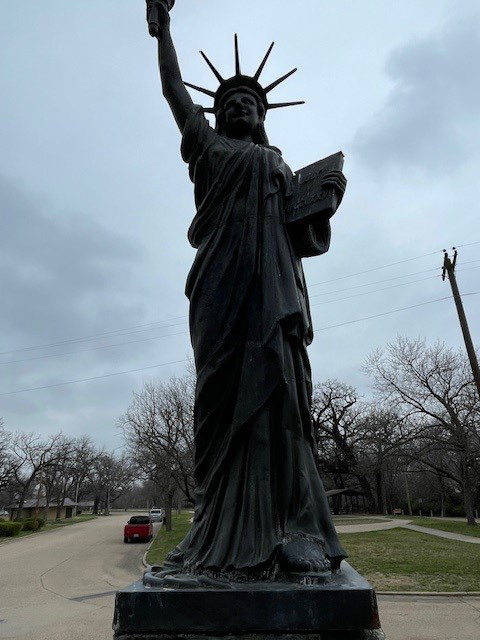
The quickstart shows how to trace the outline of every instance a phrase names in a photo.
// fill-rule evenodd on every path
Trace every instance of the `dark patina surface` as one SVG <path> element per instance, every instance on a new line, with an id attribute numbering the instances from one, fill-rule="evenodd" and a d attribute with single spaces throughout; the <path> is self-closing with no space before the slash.
<path id="1" fill-rule="evenodd" d="M 147 588 L 140 581 L 117 593 L 114 627 L 116 638 L 150 635 L 159 638 L 182 635 L 209 637 L 237 636 L 243 638 L 257 636 L 281 637 L 285 636 L 304 637 L 336 638 L 334 632 L 356 632 L 357 636 L 344 635 L 345 638 L 364 637 L 358 634 L 380 628 L 376 599 L 373 588 L 348 563 L 343 563 L 343 569 L 328 584 L 307 586 L 288 584 L 254 583 L 236 584 L 232 590 Z"/>

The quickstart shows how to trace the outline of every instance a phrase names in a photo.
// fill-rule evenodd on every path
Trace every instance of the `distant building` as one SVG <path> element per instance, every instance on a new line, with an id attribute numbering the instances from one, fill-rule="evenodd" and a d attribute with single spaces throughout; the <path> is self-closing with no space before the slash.
<path id="1" fill-rule="evenodd" d="M 92 514 L 94 509 L 94 504 L 95 504 L 93 500 L 89 501 L 85 500 L 82 500 L 77 503 L 77 514 L 83 513 L 86 514 Z"/>
<path id="2" fill-rule="evenodd" d="M 326 495 L 330 502 L 334 514 L 344 513 L 367 512 L 366 500 L 364 492 L 353 489 L 344 488 L 342 489 L 335 489 L 326 491 Z M 361 507 L 359 503 L 359 498 L 361 498 L 363 504 Z"/>
<path id="3" fill-rule="evenodd" d="M 43 517 L 45 512 L 46 502 L 45 498 L 40 498 L 40 500 L 34 499 L 25 500 L 22 510 L 22 519 L 33 518 L 37 512 L 38 517 Z M 77 504 L 67 497 L 60 509 L 60 519 L 66 519 L 71 518 L 74 514 L 74 508 Z M 57 516 L 57 502 L 51 500 L 48 505 L 48 520 L 55 520 Z M 19 503 L 6 506 L 10 516 L 10 520 L 15 520 L 18 512 Z"/>

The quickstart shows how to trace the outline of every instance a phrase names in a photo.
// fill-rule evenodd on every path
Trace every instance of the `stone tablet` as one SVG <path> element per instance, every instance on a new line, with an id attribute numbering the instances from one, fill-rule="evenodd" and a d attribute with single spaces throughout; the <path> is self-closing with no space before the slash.
<path id="1" fill-rule="evenodd" d="M 322 180 L 327 173 L 335 170 L 340 172 L 343 168 L 344 157 L 342 151 L 334 154 L 305 167 L 295 173 L 294 189 L 292 195 L 287 198 L 285 210 L 286 224 L 293 223 L 319 215 L 329 218 L 335 213 L 338 203 L 334 188 L 322 188 Z"/>

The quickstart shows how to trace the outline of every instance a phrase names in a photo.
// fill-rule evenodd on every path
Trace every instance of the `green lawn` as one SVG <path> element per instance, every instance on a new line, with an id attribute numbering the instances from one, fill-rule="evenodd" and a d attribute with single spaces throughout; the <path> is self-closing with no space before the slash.
<path id="1" fill-rule="evenodd" d="M 350 556 L 348 560 L 378 591 L 480 591 L 480 546 L 443 539 L 399 528 L 383 531 L 360 533 L 340 534 L 340 538 Z M 190 527 L 192 512 L 183 512 L 179 515 L 173 517 L 173 530 L 167 533 L 163 526 L 155 539 L 147 555 L 147 563 L 152 564 L 162 564 L 168 552 L 174 548 L 184 537 Z M 337 518 L 336 523 L 345 519 L 351 523 L 352 518 Z"/>
<path id="2" fill-rule="evenodd" d="M 449 532 L 458 533 L 464 535 L 476 537 L 480 537 L 480 525 L 473 526 L 467 524 L 465 520 L 461 521 L 461 520 L 456 521 L 434 518 L 416 517 L 414 518 L 410 518 L 413 524 Z"/>
<path id="3" fill-rule="evenodd" d="M 66 519 L 55 521 L 47 521 L 44 526 L 40 529 L 36 531 L 21 531 L 18 537 L 22 537 L 30 535 L 39 533 L 52 531 L 62 527 L 95 519 L 97 516 L 85 514 Z M 16 538 L 7 538 L 11 540 Z"/>
<path id="4" fill-rule="evenodd" d="M 364 533 L 340 534 L 340 538 L 349 555 L 349 561 L 378 591 L 480 591 L 480 548 L 476 545 L 443 539 L 412 531 L 398 528 L 384 531 Z"/>
<path id="5" fill-rule="evenodd" d="M 156 536 L 147 554 L 146 561 L 152 565 L 161 565 L 169 551 L 171 551 L 177 544 L 183 540 L 191 525 L 190 521 L 193 515 L 192 511 L 184 511 L 177 515 L 172 515 L 172 531 L 167 532 L 163 525 Z"/>

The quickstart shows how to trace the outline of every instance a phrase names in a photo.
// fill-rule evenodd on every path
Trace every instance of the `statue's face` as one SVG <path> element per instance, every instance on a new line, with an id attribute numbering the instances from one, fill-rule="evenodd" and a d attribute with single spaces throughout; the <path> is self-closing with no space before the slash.
<path id="1" fill-rule="evenodd" d="M 230 137 L 244 136 L 253 133 L 263 119 L 260 116 L 257 101 L 253 95 L 247 92 L 243 92 L 239 91 L 230 95 L 226 100 L 223 108 L 227 135 Z"/>

